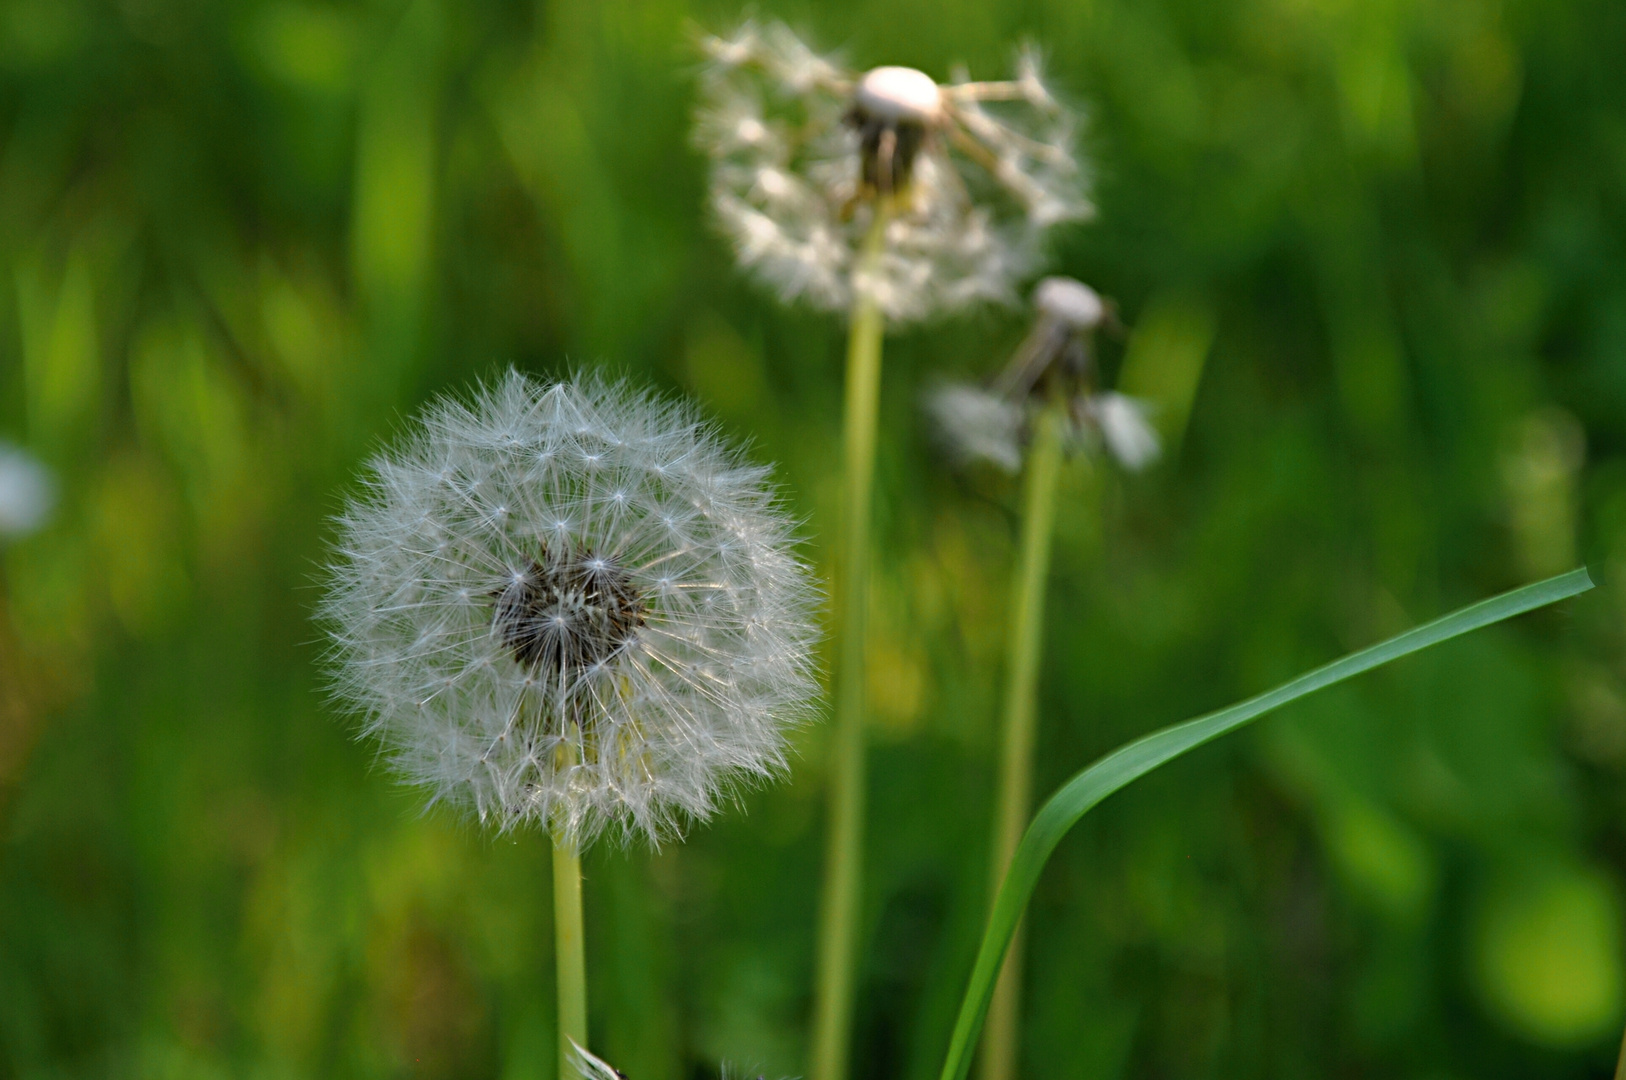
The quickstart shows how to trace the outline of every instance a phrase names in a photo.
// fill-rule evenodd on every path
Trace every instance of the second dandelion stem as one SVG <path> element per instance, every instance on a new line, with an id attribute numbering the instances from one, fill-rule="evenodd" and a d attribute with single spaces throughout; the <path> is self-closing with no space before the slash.
<path id="1" fill-rule="evenodd" d="M 884 318 L 871 289 L 874 268 L 882 254 L 888 211 L 879 199 L 856 273 L 847 358 L 844 416 L 845 518 L 839 566 L 842 582 L 839 593 L 840 643 L 829 781 L 830 805 L 817 949 L 810 1080 L 845 1080 L 848 1065 L 865 815 L 865 753 L 864 738 L 866 627 L 869 589 L 870 525 Z"/>
<path id="2" fill-rule="evenodd" d="M 1039 415 L 1027 460 L 1018 569 L 1014 584 L 1002 733 L 1003 740 L 992 851 L 990 903 L 995 896 L 1028 823 L 1032 801 L 1032 778 L 1036 725 L 1036 697 L 1042 638 L 1045 586 L 1049 570 L 1056 501 L 1067 419 L 1065 402 L 1053 402 Z M 981 1065 L 982 1080 L 1013 1080 L 1018 1069 L 1020 1041 L 1021 928 L 1005 959 L 988 1012 Z"/>
<path id="3" fill-rule="evenodd" d="M 555 839 L 553 846 L 553 888 L 558 1030 L 558 1080 L 566 1080 L 576 1073 L 571 1059 L 573 1042 L 583 1048 L 587 1047 L 587 1004 L 580 857 L 576 851 Z"/>

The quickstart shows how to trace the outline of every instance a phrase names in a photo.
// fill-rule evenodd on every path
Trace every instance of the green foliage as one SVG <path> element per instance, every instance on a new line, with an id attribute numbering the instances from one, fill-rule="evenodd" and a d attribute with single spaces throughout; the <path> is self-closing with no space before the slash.
<path id="1" fill-rule="evenodd" d="M 1032 898 L 1024 1072 L 1032 1076 L 1579 1077 L 1606 1072 L 1622 1021 L 1621 891 L 1626 869 L 1626 163 L 1626 9 L 1610 0 L 960 0 L 793 3 L 759 3 L 853 60 L 999 72 L 1023 36 L 1043 44 L 1055 81 L 1088 108 L 1101 218 L 1062 237 L 1054 264 L 1115 298 L 1131 335 L 1106 363 L 1159 402 L 1179 452 L 1147 477 L 1076 468 L 1064 479 L 1041 684 L 1038 790 L 1123 743 L 1471 599 L 1587 561 L 1610 571 L 1591 599 L 1457 642 L 1300 704 L 1251 734 L 1164 768 L 1098 809 L 1058 846 Z M 331 514 L 359 459 L 431 393 L 515 363 L 545 373 L 598 364 L 699 396 L 780 471 L 822 565 L 837 518 L 842 332 L 832 321 L 778 308 L 739 279 L 704 221 L 702 168 L 686 145 L 696 26 L 728 25 L 738 4 L 673 0 L 0 0 L 0 433 L 50 463 L 63 493 L 53 525 L 0 554 L 0 1076 L 383 1075 L 548 1077 L 554 1057 L 546 842 L 493 840 L 417 807 L 323 703 L 311 588 Z M 985 915 L 996 709 L 1016 493 L 1001 478 L 943 471 L 918 431 L 916 395 L 934 375 L 992 372 L 1023 332 L 1020 316 L 994 311 L 890 340 L 882 394 L 870 672 L 875 726 L 855 1077 L 935 1078 Z M 638 1080 L 680 1080 L 729 1061 L 774 1076 L 803 1072 L 828 732 L 812 730 L 790 783 L 749 797 L 742 813 L 659 853 L 595 851 L 585 865 L 594 1048 Z"/>
<path id="2" fill-rule="evenodd" d="M 951 1041 L 942 1080 L 963 1080 L 970 1068 L 972 1051 L 995 987 L 1004 958 L 1044 866 L 1064 836 L 1103 799 L 1182 755 L 1296 700 L 1452 638 L 1592 589 L 1593 585 L 1585 569 L 1581 569 L 1488 599 L 1318 668 L 1272 690 L 1225 709 L 1150 734 L 1120 748 L 1073 777 L 1039 809 L 1012 858 L 1010 868 L 998 890 Z M 1533 967 L 1551 961 L 1531 957 L 1506 979 L 1510 987 L 1528 978 Z M 1604 997 L 1593 991 L 1588 1000 L 1602 1000 L 1602 1012 L 1612 1016 L 1620 995 L 1617 986 Z M 1552 914 L 1544 912 L 1538 918 L 1559 925 L 1573 922 L 1561 900 Z M 1541 980 L 1564 993 L 1563 978 Z M 1558 1004 L 1552 1011 L 1569 1017 L 1574 1010 Z M 1611 919 L 1593 917 L 1590 921 L 1601 927 L 1613 924 Z M 1582 978 L 1580 995 L 1588 995 L 1587 979 Z M 1613 928 L 1601 939 L 1614 944 Z M 1591 910 L 1607 910 L 1607 903 L 1590 905 Z M 1513 916 L 1523 930 L 1526 921 Z M 1578 957 L 1587 950 L 1571 949 Z"/>

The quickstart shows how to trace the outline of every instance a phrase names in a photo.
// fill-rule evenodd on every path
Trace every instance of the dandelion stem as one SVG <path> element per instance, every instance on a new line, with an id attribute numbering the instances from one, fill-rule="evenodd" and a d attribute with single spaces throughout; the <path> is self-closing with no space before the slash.
<path id="1" fill-rule="evenodd" d="M 847 360 L 844 429 L 845 525 L 839 569 L 843 579 L 839 594 L 840 639 L 829 788 L 830 808 L 818 941 L 811 1068 L 811 1080 L 846 1080 L 848 1062 L 863 848 L 865 795 L 864 699 L 872 489 L 884 318 L 869 283 L 882 252 L 889 208 L 878 198 L 855 276 Z"/>
<path id="2" fill-rule="evenodd" d="M 1057 400 L 1040 413 L 1027 459 L 1019 563 L 1014 582 L 1002 734 L 1003 741 L 991 858 L 990 904 L 996 895 L 1023 834 L 1031 812 L 1033 763 L 1036 725 L 1036 692 L 1041 651 L 1046 578 L 1049 572 L 1057 490 L 1063 454 L 1067 404 Z M 982 1080 L 1011 1080 L 1016 1074 L 1019 1052 L 1022 928 L 1018 926 L 1001 970 L 987 1016 L 981 1068 Z"/>
<path id="3" fill-rule="evenodd" d="M 580 858 L 578 852 L 556 838 L 553 845 L 553 885 L 558 1032 L 558 1079 L 565 1080 L 575 1072 L 571 1062 L 572 1044 L 587 1047 L 587 1003 Z"/>

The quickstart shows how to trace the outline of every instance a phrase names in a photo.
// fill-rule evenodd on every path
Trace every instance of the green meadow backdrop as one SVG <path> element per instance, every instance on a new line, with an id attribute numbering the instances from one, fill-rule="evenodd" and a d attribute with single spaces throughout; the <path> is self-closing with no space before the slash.
<path id="1" fill-rule="evenodd" d="M 1066 477 L 1041 676 L 1040 790 L 1131 736 L 1225 703 L 1463 602 L 1586 561 L 1617 584 L 1361 679 L 1176 764 L 1102 806 L 1059 849 L 1031 910 L 1023 1074 L 1037 1078 L 1572 1078 L 1610 1076 L 1626 1006 L 1626 62 L 1626 8 L 1615 0 L 762 0 L 756 15 L 782 18 L 852 62 L 1003 73 L 1021 40 L 1040 43 L 1059 89 L 1086 110 L 1099 219 L 1058 236 L 1054 265 L 1115 298 L 1128 331 L 1102 349 L 1119 385 L 1157 402 L 1167 458 L 1141 477 L 1079 462 Z M 0 549 L 0 1078 L 552 1077 L 555 1059 L 547 844 L 534 834 L 496 838 L 420 805 L 325 701 L 315 606 L 331 516 L 360 464 L 430 395 L 515 365 L 543 374 L 598 367 L 694 396 L 777 472 L 823 570 L 835 529 L 843 327 L 777 304 L 738 277 L 706 221 L 704 168 L 687 141 L 700 28 L 730 28 L 741 10 L 714 0 L 0 0 L 0 435 L 50 464 L 62 494 L 50 526 Z M 855 1080 L 934 1078 L 985 911 L 996 714 L 1017 490 L 1008 478 L 940 467 L 917 405 L 933 378 L 992 372 L 1025 331 L 1021 313 L 990 310 L 893 337 L 882 396 L 870 799 Z M 805 731 L 791 778 L 661 852 L 595 847 L 585 862 L 593 1041 L 634 1080 L 702 1080 L 723 1065 L 772 1079 L 804 1072 L 827 734 Z"/>

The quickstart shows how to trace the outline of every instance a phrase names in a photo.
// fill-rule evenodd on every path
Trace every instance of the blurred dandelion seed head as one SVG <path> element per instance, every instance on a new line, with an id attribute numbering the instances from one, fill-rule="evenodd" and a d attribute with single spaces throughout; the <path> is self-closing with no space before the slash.
<path id="1" fill-rule="evenodd" d="M 741 265 L 788 301 L 836 311 L 849 310 L 856 292 L 866 292 L 892 322 L 919 320 L 982 302 L 1012 302 L 1016 283 L 1036 268 L 1045 234 L 1058 223 L 1088 219 L 1087 174 L 1074 148 L 1077 120 L 1048 91 L 1031 50 L 1018 56 L 1016 77 L 1004 82 L 972 82 L 963 77 L 942 85 L 916 69 L 884 65 L 859 75 L 817 54 L 781 23 L 746 23 L 731 37 L 707 37 L 694 139 L 711 161 L 710 202 L 720 229 L 731 239 Z M 859 252 L 884 199 L 889 213 L 879 265 L 859 274 Z"/>
<path id="2" fill-rule="evenodd" d="M 34 457 L 22 449 L 0 443 L 0 536 L 20 537 L 35 532 L 47 522 L 55 503 L 55 487 L 49 470 Z"/>
<path id="3" fill-rule="evenodd" d="M 365 716 L 364 726 L 405 778 L 501 829 L 538 823 L 576 849 L 609 830 L 658 842 L 689 820 L 705 820 L 739 783 L 772 776 L 784 768 L 787 729 L 809 717 L 816 691 L 812 657 L 816 588 L 795 551 L 794 529 L 759 467 L 746 463 L 686 406 L 587 377 L 547 385 L 511 371 L 464 403 L 448 397 L 433 402 L 400 445 L 374 458 L 363 490 L 343 511 L 322 614 L 332 637 L 335 693 Z"/>
<path id="4" fill-rule="evenodd" d="M 1032 300 L 1035 314 L 1033 327 L 999 375 L 986 387 L 951 382 L 929 391 L 924 405 L 939 442 L 951 460 L 960 465 L 983 460 L 1009 473 L 1018 472 L 1032 428 L 1032 414 L 1058 398 L 1066 402 L 1074 448 L 1103 450 L 1131 472 L 1146 468 L 1160 456 L 1161 443 L 1148 418 L 1148 403 L 1113 391 L 1098 390 L 1092 347 L 1092 333 L 1106 321 L 1112 309 L 1093 289 L 1071 278 L 1048 277 L 1035 288 Z"/>

